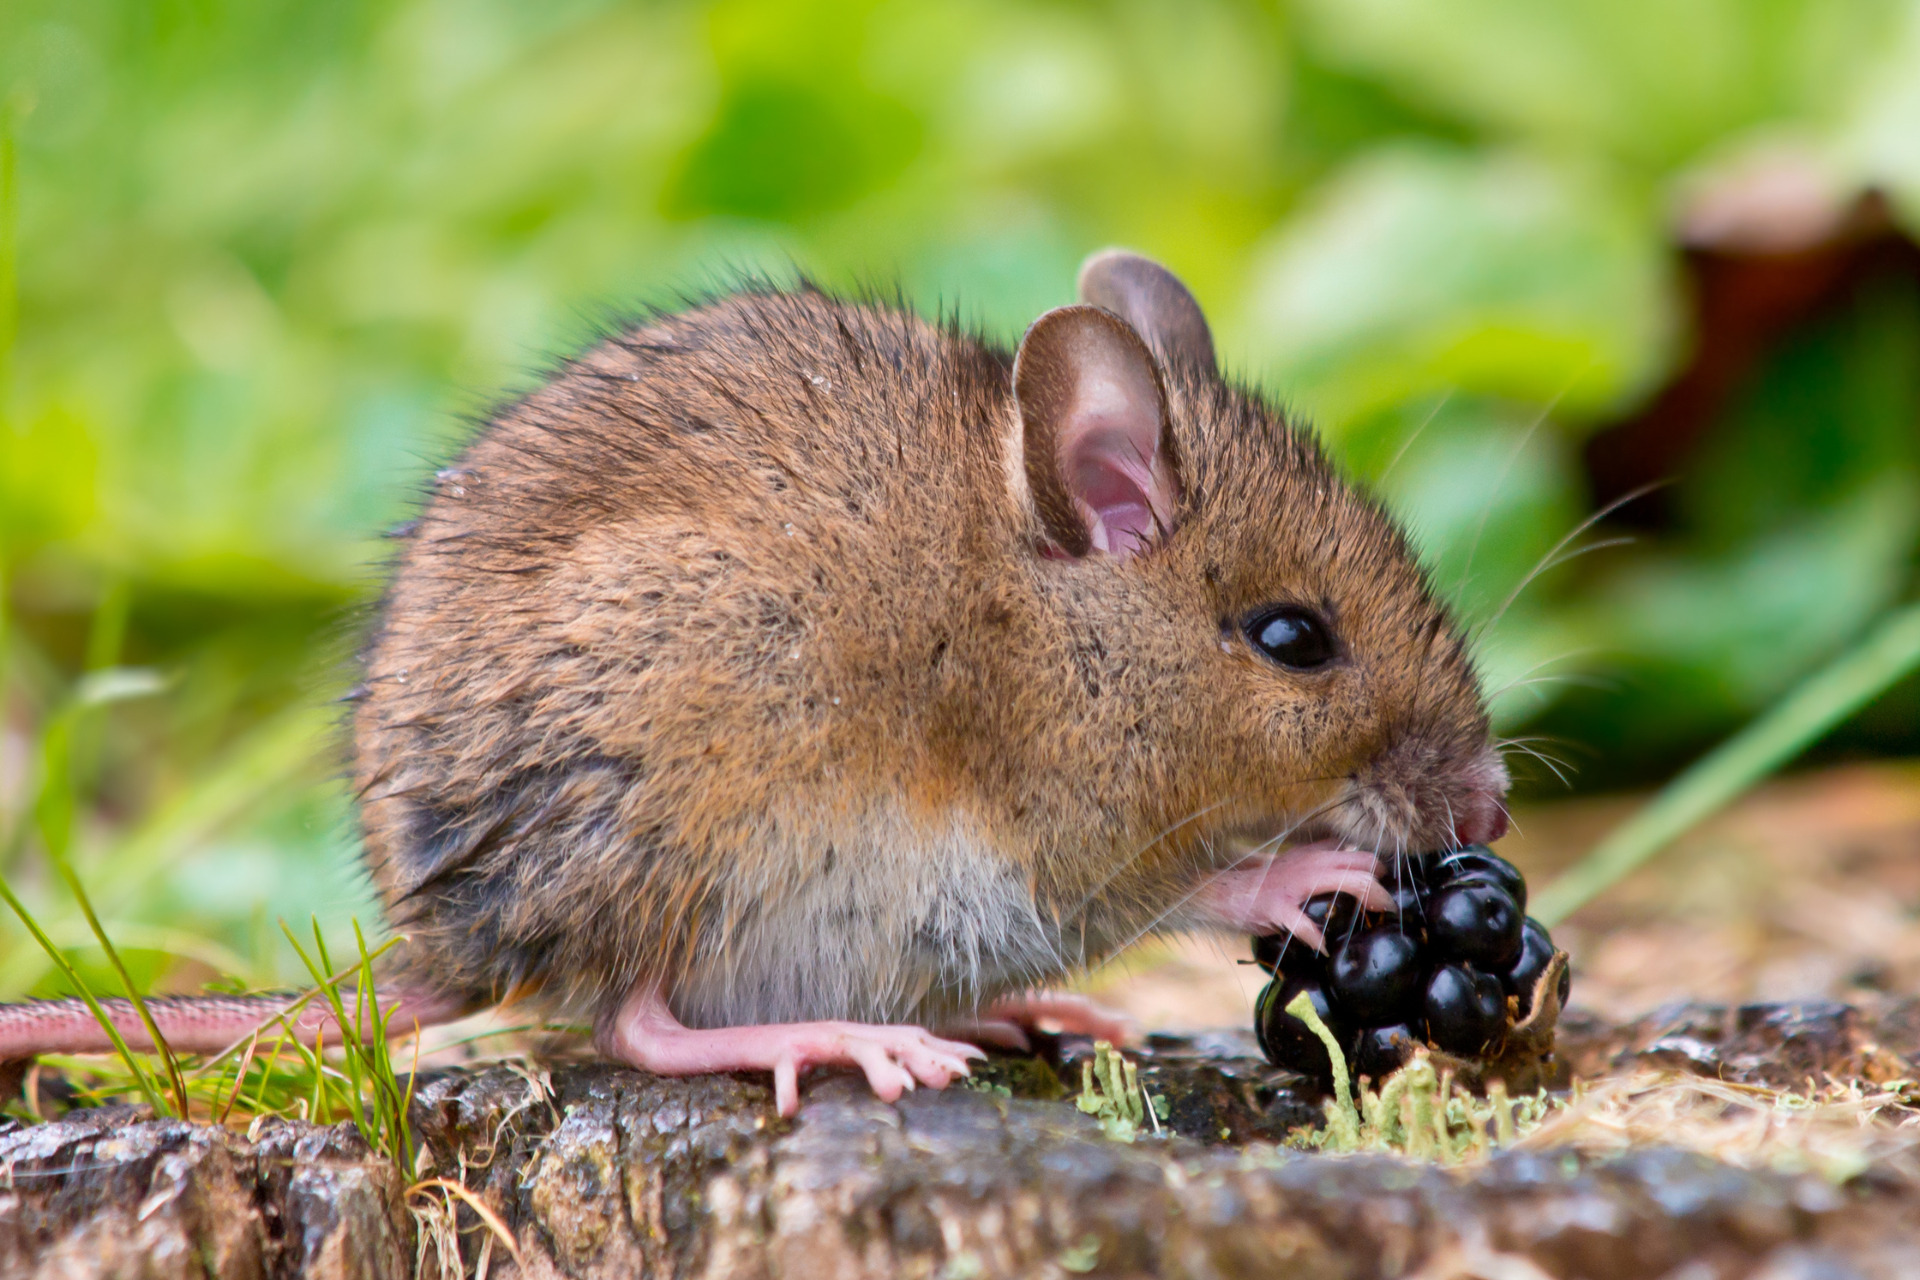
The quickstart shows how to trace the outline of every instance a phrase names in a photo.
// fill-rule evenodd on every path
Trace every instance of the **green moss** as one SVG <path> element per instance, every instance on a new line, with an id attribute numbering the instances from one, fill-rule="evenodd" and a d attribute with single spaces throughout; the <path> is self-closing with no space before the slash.
<path id="1" fill-rule="evenodd" d="M 995 1055 L 982 1062 L 975 1063 L 966 1087 L 1004 1097 L 1044 1101 L 1058 1101 L 1067 1097 L 1070 1091 L 1047 1062 L 1037 1057 Z"/>

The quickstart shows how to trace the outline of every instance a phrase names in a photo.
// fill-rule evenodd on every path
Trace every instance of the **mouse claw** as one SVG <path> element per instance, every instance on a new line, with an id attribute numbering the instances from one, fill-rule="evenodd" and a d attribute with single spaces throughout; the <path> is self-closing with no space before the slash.
<path id="1" fill-rule="evenodd" d="M 1317 952 L 1323 953 L 1327 951 L 1324 933 L 1299 906 L 1282 903 L 1275 906 L 1273 927 L 1288 934 Z"/>
<path id="2" fill-rule="evenodd" d="M 777 1113 L 784 1118 L 791 1118 L 798 1112 L 798 1085 L 796 1064 L 790 1056 L 779 1059 L 773 1067 Z"/>

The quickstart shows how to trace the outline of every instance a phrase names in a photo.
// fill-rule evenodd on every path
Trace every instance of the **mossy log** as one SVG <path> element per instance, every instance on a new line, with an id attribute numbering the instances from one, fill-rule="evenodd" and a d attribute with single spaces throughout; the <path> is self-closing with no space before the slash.
<path id="1" fill-rule="evenodd" d="M 1840 1186 L 1808 1175 L 1748 1170 L 1668 1147 L 1597 1158 L 1559 1150 L 1509 1152 L 1463 1173 L 1381 1157 L 1336 1157 L 1283 1150 L 1274 1139 L 1318 1114 L 1318 1102 L 1251 1055 L 1244 1035 L 1156 1039 L 1139 1056 L 1143 1084 L 1169 1100 L 1164 1135 L 1117 1143 L 1060 1095 L 1059 1078 L 1079 1079 L 1071 1044 L 1059 1076 L 1039 1060 L 998 1060 L 978 1087 L 919 1092 L 885 1105 L 846 1075 L 814 1078 L 796 1120 L 778 1119 L 764 1084 L 747 1076 L 668 1080 L 603 1065 L 497 1065 L 423 1080 L 413 1117 L 427 1154 L 410 1179 L 370 1156 L 353 1131 L 264 1119 L 246 1133 L 146 1118 L 128 1107 L 73 1112 L 51 1123 L 0 1130 L 0 1276 L 405 1277 L 459 1269 L 491 1276 L 859 1277 L 1142 1276 L 1435 1277 L 1888 1276 L 1920 1274 L 1920 1187 L 1894 1171 L 1869 1169 Z M 1675 1060 L 1719 1074 L 1894 1070 L 1920 1049 L 1920 1018 L 1910 1009 L 1876 1021 L 1844 1006 L 1765 1006 L 1745 1010 L 1679 1009 L 1630 1028 L 1570 1025 L 1567 1049 L 1583 1071 Z M 467 1200 L 433 1186 L 407 1195 L 408 1183 L 436 1177 L 463 1187 Z"/>

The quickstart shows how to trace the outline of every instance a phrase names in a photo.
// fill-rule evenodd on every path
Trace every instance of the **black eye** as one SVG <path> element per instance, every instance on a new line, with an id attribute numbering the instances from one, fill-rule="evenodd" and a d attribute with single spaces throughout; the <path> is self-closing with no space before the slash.
<path id="1" fill-rule="evenodd" d="M 1306 609 L 1293 606 L 1283 606 L 1258 613 L 1246 624 L 1245 631 L 1251 643 L 1276 663 L 1293 669 L 1311 669 L 1323 666 L 1339 655 L 1331 629 L 1318 615 Z"/>

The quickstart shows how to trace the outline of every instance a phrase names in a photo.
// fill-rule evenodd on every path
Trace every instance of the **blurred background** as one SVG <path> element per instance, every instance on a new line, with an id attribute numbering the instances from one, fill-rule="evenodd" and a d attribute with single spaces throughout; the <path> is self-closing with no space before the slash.
<path id="1" fill-rule="evenodd" d="M 339 768 L 336 698 L 352 683 L 353 641 L 381 586 L 382 538 L 486 411 L 619 315 L 757 272 L 892 289 L 1009 342 L 1037 312 L 1066 300 L 1087 251 L 1119 243 L 1159 256 L 1194 286 L 1230 368 L 1295 409 L 1399 512 L 1477 640 L 1502 729 L 1548 758 L 1516 757 L 1525 796 L 1655 785 L 1846 646 L 1914 586 L 1920 488 L 1920 4 L 1890 0 L 1168 0 L 1121 3 L 907 0 L 868 4 L 442 0 L 11 0 L 0 8 L 0 784 L 1 868 L 86 973 L 100 963 L 45 854 L 69 854 L 142 979 L 291 981 L 276 921 L 372 919 Z M 1909 681 L 1825 742 L 1816 759 L 1920 753 L 1920 687 Z M 54 989 L 38 947 L 0 919 L 0 994 Z"/>

